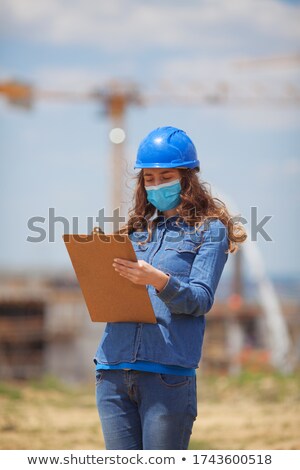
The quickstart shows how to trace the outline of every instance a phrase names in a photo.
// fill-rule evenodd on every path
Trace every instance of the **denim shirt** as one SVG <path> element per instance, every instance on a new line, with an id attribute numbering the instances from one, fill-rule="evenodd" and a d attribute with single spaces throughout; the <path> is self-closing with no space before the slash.
<path id="1" fill-rule="evenodd" d="M 116 364 L 120 362 L 133 362 L 140 360 L 197 369 L 201 356 L 206 321 L 205 314 L 209 312 L 212 307 L 216 290 L 228 256 L 225 252 L 228 248 L 228 237 L 227 228 L 218 218 L 206 222 L 198 229 L 181 221 L 179 227 L 174 224 L 178 216 L 169 217 L 159 216 L 159 221 L 152 234 L 152 240 L 145 245 L 139 245 L 137 241 L 145 241 L 148 235 L 147 231 L 141 232 L 133 232 L 129 236 L 138 260 L 144 260 L 153 266 L 169 275 L 167 283 L 161 291 L 157 291 L 153 285 L 146 286 L 157 321 L 156 324 L 132 322 L 108 322 L 105 329 L 94 358 L 94 363 L 111 364 Z M 133 299 L 132 308 L 135 308 Z"/>

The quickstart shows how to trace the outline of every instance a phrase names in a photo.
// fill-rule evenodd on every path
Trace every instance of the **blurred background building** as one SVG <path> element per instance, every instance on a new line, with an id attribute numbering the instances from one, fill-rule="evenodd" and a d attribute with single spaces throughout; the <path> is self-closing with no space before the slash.
<path id="1" fill-rule="evenodd" d="M 81 291 L 75 278 L 66 272 L 59 275 L 10 275 L 2 274 L 0 296 L 0 379 L 23 379 L 40 377 L 49 373 L 69 383 L 88 381 L 92 379 L 93 367 L 92 359 L 105 324 L 91 322 Z M 280 295 L 279 303 L 284 327 L 278 332 L 282 340 L 288 341 L 288 345 L 275 343 L 275 352 L 272 342 L 274 333 L 270 327 L 263 303 L 257 294 L 259 287 L 256 282 L 251 282 L 244 286 L 243 292 L 237 290 L 236 278 L 233 282 L 227 277 L 220 282 L 214 306 L 207 316 L 207 325 L 201 367 L 204 371 L 235 374 L 246 368 L 254 371 L 278 369 L 283 372 L 291 372 L 298 368 L 300 363 L 300 337 L 299 304 L 296 296 L 299 290 L 299 283 L 285 284 L 281 281 L 275 283 L 275 296 Z M 270 311 L 274 323 L 279 320 Z M 282 351 L 281 355 L 275 356 Z"/>

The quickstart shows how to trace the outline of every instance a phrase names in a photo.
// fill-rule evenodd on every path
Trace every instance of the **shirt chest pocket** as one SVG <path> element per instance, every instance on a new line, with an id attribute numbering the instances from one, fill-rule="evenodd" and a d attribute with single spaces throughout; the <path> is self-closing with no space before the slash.
<path id="1" fill-rule="evenodd" d="M 165 247 L 161 255 L 160 260 L 157 267 L 164 272 L 176 275 L 189 276 L 193 262 L 195 257 L 198 250 L 197 244 L 192 241 L 188 240 L 184 240 L 178 243 L 171 243 L 166 246 Z"/>
<path id="2" fill-rule="evenodd" d="M 148 256 L 149 248 L 149 243 L 145 244 L 139 244 L 136 242 L 132 242 L 132 244 L 138 260 L 146 260 L 144 259 Z"/>

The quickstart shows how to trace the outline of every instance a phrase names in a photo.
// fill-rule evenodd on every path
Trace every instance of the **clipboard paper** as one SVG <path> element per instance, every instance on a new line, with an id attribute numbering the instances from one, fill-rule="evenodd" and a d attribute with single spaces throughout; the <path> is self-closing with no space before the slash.
<path id="1" fill-rule="evenodd" d="M 128 235 L 122 234 L 105 235 L 92 233 L 91 235 L 71 234 L 66 234 L 62 236 L 70 258 L 86 304 L 92 322 L 132 322 L 157 323 L 152 304 L 145 285 L 139 285 L 120 275 L 112 266 L 114 258 L 120 258 L 132 261 L 137 261 L 135 252 Z"/>

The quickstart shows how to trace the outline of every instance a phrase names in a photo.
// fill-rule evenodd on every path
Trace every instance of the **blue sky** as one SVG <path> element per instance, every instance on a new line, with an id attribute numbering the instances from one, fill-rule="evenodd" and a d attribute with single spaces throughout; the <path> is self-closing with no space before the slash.
<path id="1" fill-rule="evenodd" d="M 234 93 L 249 96 L 253 91 L 253 83 L 260 82 L 270 94 L 281 93 L 287 83 L 297 84 L 299 77 L 299 31 L 300 2 L 271 0 L 150 1 L 132 0 L 114 1 L 84 0 L 66 1 L 2 0 L 0 7 L 0 80 L 17 79 L 28 81 L 40 89 L 86 91 L 95 88 L 104 89 L 110 79 L 136 83 L 145 101 L 144 107 L 129 107 L 126 117 L 126 157 L 128 164 L 127 186 L 132 187 L 133 167 L 136 149 L 140 141 L 150 130 L 161 125 L 173 125 L 186 130 L 196 145 L 201 163 L 202 179 L 210 183 L 215 194 L 225 196 L 237 206 L 240 214 L 250 222 L 250 207 L 257 207 L 259 220 L 266 215 L 273 216 L 265 227 L 273 241 L 269 243 L 259 237 L 257 242 L 269 274 L 299 274 L 298 222 L 300 161 L 299 112 L 296 105 L 284 106 L 256 102 L 248 105 L 231 104 L 215 106 L 201 103 L 198 99 L 203 90 L 214 90 L 221 81 L 226 82 Z M 1 217 L 2 221 L 0 263 L 2 269 L 57 269 L 70 267 L 68 256 L 61 241 L 62 225 L 56 224 L 55 242 L 29 243 L 27 221 L 34 216 L 48 217 L 49 208 L 54 206 L 56 215 L 79 218 L 79 231 L 86 233 L 86 216 L 96 217 L 99 208 L 108 207 L 114 180 L 110 168 L 111 145 L 107 136 L 112 125 L 95 102 L 75 103 L 39 101 L 30 112 L 13 107 L 2 99 L 0 103 L 1 201 Z M 197 104 L 170 104 L 173 95 L 192 98 Z M 164 98 L 164 103 L 154 100 L 154 96 Z M 128 188 L 125 201 L 129 201 L 131 194 Z M 274 60 L 254 62 L 258 58 Z"/>

